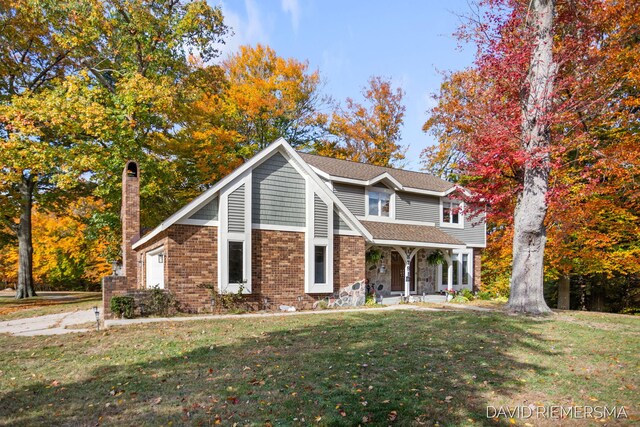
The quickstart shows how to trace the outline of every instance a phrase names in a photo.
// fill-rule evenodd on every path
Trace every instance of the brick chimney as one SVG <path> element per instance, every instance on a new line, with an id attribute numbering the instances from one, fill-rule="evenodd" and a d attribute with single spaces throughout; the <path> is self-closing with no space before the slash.
<path id="1" fill-rule="evenodd" d="M 128 287 L 136 287 L 137 283 L 137 263 L 135 253 L 131 247 L 140 237 L 140 222 L 139 169 L 138 164 L 134 161 L 128 161 L 123 171 L 122 180 L 122 202 L 121 213 L 122 235 L 122 252 L 123 260 L 122 264 L 123 268 L 122 273 L 127 279 Z"/>

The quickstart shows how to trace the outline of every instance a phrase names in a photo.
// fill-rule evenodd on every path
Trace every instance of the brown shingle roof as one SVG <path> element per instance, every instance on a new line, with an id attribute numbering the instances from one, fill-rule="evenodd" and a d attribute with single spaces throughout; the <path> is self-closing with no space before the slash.
<path id="1" fill-rule="evenodd" d="M 464 243 L 433 226 L 429 226 L 406 224 L 367 221 L 360 221 L 363 225 L 372 235 L 375 240 L 394 240 L 412 242 L 458 245 L 464 245 Z"/>
<path id="2" fill-rule="evenodd" d="M 308 164 L 315 167 L 332 176 L 368 181 L 386 172 L 398 181 L 404 186 L 413 188 L 438 192 L 442 192 L 450 189 L 455 185 L 430 174 L 378 166 L 362 163 L 320 156 L 304 153 L 299 153 Z"/>

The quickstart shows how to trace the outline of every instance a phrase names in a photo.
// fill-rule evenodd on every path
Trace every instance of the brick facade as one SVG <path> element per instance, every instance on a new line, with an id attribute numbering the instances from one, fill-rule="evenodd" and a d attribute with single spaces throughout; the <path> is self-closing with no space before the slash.
<path id="1" fill-rule="evenodd" d="M 122 274 L 128 278 L 129 285 L 135 287 L 137 278 L 137 268 L 136 255 L 132 249 L 132 244 L 139 240 L 140 236 L 140 222 L 139 171 L 137 162 L 129 161 L 123 171 L 122 178 L 122 205 L 121 212 L 122 234 L 122 255 L 123 259 L 122 264 L 123 270 Z"/>
<path id="2" fill-rule="evenodd" d="M 165 249 L 165 289 L 173 291 L 183 309 L 194 312 L 210 310 L 210 299 L 208 291 L 197 286 L 204 283 L 210 283 L 217 287 L 217 227 L 208 227 L 189 225 L 173 225 L 137 251 L 140 268 L 139 277 L 140 288 L 144 288 L 145 279 L 144 260 L 146 253 L 164 245 Z M 254 309 L 265 308 L 264 302 L 266 297 L 269 309 L 276 309 L 280 304 L 293 305 L 300 308 L 310 308 L 314 302 L 329 294 L 306 294 L 304 288 L 305 254 L 305 233 L 296 232 L 263 230 L 252 230 L 252 293 L 245 298 Z M 364 278 L 365 272 L 365 243 L 363 237 L 353 236 L 334 236 L 334 290 Z"/>
<path id="3" fill-rule="evenodd" d="M 110 309 L 110 301 L 113 296 L 119 296 L 127 294 L 129 290 L 129 288 L 126 277 L 122 276 L 107 276 L 102 279 L 102 299 L 103 305 L 102 309 L 103 319 L 111 319 L 113 316 Z"/>
<path id="4" fill-rule="evenodd" d="M 252 289 L 253 299 L 262 306 L 266 297 L 272 309 L 282 304 L 299 306 L 298 297 L 302 297 L 304 303 L 311 303 L 316 300 L 315 296 L 305 294 L 304 284 L 305 280 L 305 234 L 300 232 L 294 232 L 263 230 L 252 230 Z"/>
<path id="5" fill-rule="evenodd" d="M 473 264 L 474 268 L 473 275 L 473 291 L 477 291 L 481 290 L 481 284 L 482 286 L 481 277 L 481 263 L 482 249 L 474 248 L 473 251 Z"/>
<path id="6" fill-rule="evenodd" d="M 217 247 L 218 243 L 217 232 L 217 227 L 206 227 L 191 225 L 174 225 L 168 228 L 168 247 L 165 253 L 167 258 L 165 265 L 165 288 L 174 292 L 183 309 L 193 312 L 206 310 L 210 305 L 210 294 L 208 290 L 198 286 L 205 284 L 217 286 L 218 268 Z"/>
<path id="7" fill-rule="evenodd" d="M 365 279 L 365 242 L 364 237 L 356 236 L 334 235 L 334 292 L 345 286 L 356 281 Z"/>

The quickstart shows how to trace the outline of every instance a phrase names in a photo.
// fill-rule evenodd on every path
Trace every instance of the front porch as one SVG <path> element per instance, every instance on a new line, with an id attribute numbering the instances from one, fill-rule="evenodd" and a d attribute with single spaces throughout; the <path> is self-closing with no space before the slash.
<path id="1" fill-rule="evenodd" d="M 385 298 L 394 297 L 424 296 L 441 294 L 448 290 L 460 291 L 465 288 L 474 291 L 474 281 L 473 272 L 474 254 L 472 249 L 456 249 L 442 248 L 370 245 L 367 249 L 366 272 L 366 278 L 371 288 L 375 290 L 376 294 Z M 440 259 L 439 263 L 433 261 Z"/>

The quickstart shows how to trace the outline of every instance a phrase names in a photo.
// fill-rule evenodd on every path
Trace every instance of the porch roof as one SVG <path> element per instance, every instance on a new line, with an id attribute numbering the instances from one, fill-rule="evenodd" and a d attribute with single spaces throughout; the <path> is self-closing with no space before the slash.
<path id="1" fill-rule="evenodd" d="M 427 244 L 433 244 L 433 246 L 442 246 L 449 247 L 451 246 L 462 247 L 466 246 L 463 242 L 433 226 L 371 221 L 361 221 L 362 225 L 372 234 L 374 241 L 395 242 L 405 242 L 419 246 L 427 246 Z"/>

